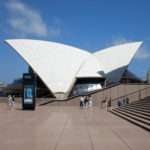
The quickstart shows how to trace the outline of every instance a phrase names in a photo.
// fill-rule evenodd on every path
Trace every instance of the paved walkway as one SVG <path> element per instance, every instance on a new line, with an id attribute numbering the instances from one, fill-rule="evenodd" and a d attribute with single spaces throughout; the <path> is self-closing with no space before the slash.
<path id="1" fill-rule="evenodd" d="M 3 150 L 66 150 L 150 150 L 150 133 L 142 129 L 131 124 L 126 121 L 119 118 L 96 107 L 90 109 L 86 109 L 82 110 L 78 107 L 67 107 L 59 106 L 61 107 L 43 106 L 39 107 L 34 111 L 23 111 L 19 109 L 15 109 L 9 110 L 6 105 L 0 103 L 0 149 Z"/>

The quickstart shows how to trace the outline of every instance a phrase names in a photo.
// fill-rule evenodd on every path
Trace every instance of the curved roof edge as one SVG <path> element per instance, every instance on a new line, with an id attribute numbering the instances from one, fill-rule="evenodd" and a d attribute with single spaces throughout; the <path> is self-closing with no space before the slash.
<path id="1" fill-rule="evenodd" d="M 56 96 L 59 92 L 67 94 L 73 86 L 77 77 L 103 77 L 99 73 L 99 71 L 104 71 L 105 75 L 124 66 L 128 66 L 134 57 L 136 52 L 142 44 L 142 42 L 132 42 L 119 45 L 110 47 L 99 51 L 92 54 L 90 52 L 71 46 L 60 43 L 45 41 L 38 40 L 22 39 L 10 39 L 4 41 L 15 50 L 33 69 L 52 93 Z"/>
<path id="2" fill-rule="evenodd" d="M 137 51 L 142 44 L 143 42 L 139 41 L 141 42 L 131 42 L 110 47 L 105 49 L 100 50 L 94 53 L 94 54 L 97 58 L 99 61 L 99 62 L 103 67 L 104 72 L 107 73 L 111 72 L 111 71 L 115 70 L 124 66 L 128 66 L 134 57 Z"/>
<path id="3" fill-rule="evenodd" d="M 76 75 L 77 75 L 81 66 L 87 58 L 92 57 L 93 57 L 91 53 L 88 52 L 81 49 L 66 45 L 53 42 L 43 41 L 39 40 L 21 39 L 14 39 L 10 40 L 5 40 L 6 43 L 14 49 L 15 49 L 18 54 L 29 64 L 45 84 L 49 89 L 52 93 L 61 92 L 68 93 L 72 85 L 76 79 Z"/>

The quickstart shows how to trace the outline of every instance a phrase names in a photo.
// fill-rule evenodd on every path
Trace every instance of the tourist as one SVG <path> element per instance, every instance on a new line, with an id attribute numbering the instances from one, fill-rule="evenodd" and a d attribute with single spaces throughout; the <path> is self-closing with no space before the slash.
<path id="1" fill-rule="evenodd" d="M 84 103 L 85 108 L 88 108 L 89 98 L 88 96 L 85 96 Z"/>
<path id="2" fill-rule="evenodd" d="M 11 108 L 13 104 L 12 99 L 12 95 L 8 95 L 8 104 L 9 108 Z"/>
<path id="3" fill-rule="evenodd" d="M 107 102 L 106 106 L 107 110 L 108 112 L 110 107 L 111 110 L 111 100 L 110 98 Z"/>
<path id="4" fill-rule="evenodd" d="M 84 104 L 84 96 L 81 96 L 80 99 L 80 107 L 83 108 Z"/>
<path id="5" fill-rule="evenodd" d="M 106 102 L 106 97 L 105 99 L 101 101 L 101 108 L 105 107 L 103 106 Z"/>
<path id="6" fill-rule="evenodd" d="M 129 98 L 127 96 L 126 100 L 126 104 L 129 104 Z"/>
<path id="7" fill-rule="evenodd" d="M 120 98 L 117 102 L 118 107 L 122 106 L 121 105 L 121 103 Z"/>
<path id="8" fill-rule="evenodd" d="M 123 98 L 122 103 L 123 106 L 127 105 L 126 104 L 126 100 L 127 99 Z"/>
<path id="9" fill-rule="evenodd" d="M 93 96 L 89 95 L 89 107 L 92 107 L 93 105 L 92 97 Z"/>
<path id="10" fill-rule="evenodd" d="M 15 95 L 13 95 L 12 98 L 12 106 L 15 107 Z"/>

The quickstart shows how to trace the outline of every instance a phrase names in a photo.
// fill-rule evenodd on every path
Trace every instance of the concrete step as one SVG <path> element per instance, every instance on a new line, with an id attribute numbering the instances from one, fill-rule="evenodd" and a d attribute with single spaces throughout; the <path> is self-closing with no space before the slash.
<path id="1" fill-rule="evenodd" d="M 150 106 L 150 103 L 145 103 L 147 102 L 143 103 L 145 102 L 141 103 L 135 104 L 129 104 L 132 106 L 142 106 L 140 105 L 145 106 Z"/>
<path id="2" fill-rule="evenodd" d="M 148 113 L 150 113 L 150 110 L 148 109 L 143 108 L 145 109 L 142 108 L 138 108 L 130 106 L 125 106 L 127 107 L 123 107 L 126 108 L 132 109 L 136 110 Z"/>
<path id="3" fill-rule="evenodd" d="M 132 104 L 137 104 L 146 103 L 150 103 L 150 99 L 148 100 L 144 100 L 146 99 L 142 100 L 136 101 L 129 103 Z"/>
<path id="4" fill-rule="evenodd" d="M 146 104 L 150 104 L 150 102 L 140 102 L 138 103 L 130 103 L 130 105 L 137 105 Z"/>
<path id="5" fill-rule="evenodd" d="M 150 110 L 150 106 L 142 106 L 144 105 L 138 106 L 134 106 L 130 105 L 132 106 L 128 105 L 130 106 L 120 107 L 121 108 L 128 108 L 126 107 L 135 108 L 140 108 L 146 110 L 144 109 L 149 110 Z"/>
<path id="6" fill-rule="evenodd" d="M 128 110 L 124 108 L 125 109 L 121 108 L 117 108 L 116 110 L 119 110 L 127 113 L 138 117 L 142 118 L 146 120 L 149 120 L 150 122 L 150 116 L 148 116 L 135 112 L 131 110 Z"/>
<path id="7" fill-rule="evenodd" d="M 141 106 L 143 105 L 139 106 L 128 105 L 124 106 L 123 106 L 119 108 L 127 107 L 138 108 L 150 110 L 150 106 Z"/>
<path id="8" fill-rule="evenodd" d="M 121 113 L 114 110 L 113 110 L 110 112 L 130 122 L 148 131 L 150 131 L 150 126 L 146 124 L 136 120 L 123 114 L 121 114 Z"/>
<path id="9" fill-rule="evenodd" d="M 115 111 L 122 114 L 123 115 L 124 115 L 133 119 L 137 121 L 141 122 L 150 126 L 150 121 L 146 119 L 141 118 L 137 116 L 127 113 L 129 112 L 124 112 L 120 110 L 114 109 L 114 111 Z"/>
<path id="10" fill-rule="evenodd" d="M 142 110 L 136 110 L 135 108 L 131 108 L 125 107 L 123 109 L 129 110 L 133 112 L 134 112 L 145 115 L 145 116 L 149 116 L 150 118 L 150 111 L 148 112 L 143 112 L 143 108 Z"/>
<path id="11" fill-rule="evenodd" d="M 150 106 L 144 106 L 140 105 L 142 106 L 133 106 L 135 109 L 135 107 L 138 108 L 142 108 L 148 110 L 150 110 Z"/>
<path id="12" fill-rule="evenodd" d="M 141 108 L 148 109 L 149 111 L 150 107 L 150 106 L 144 105 L 137 105 L 139 106 L 130 105 L 126 106 L 128 105 L 120 107 L 121 108 L 125 107 L 124 108 L 129 106 L 135 108 Z"/>

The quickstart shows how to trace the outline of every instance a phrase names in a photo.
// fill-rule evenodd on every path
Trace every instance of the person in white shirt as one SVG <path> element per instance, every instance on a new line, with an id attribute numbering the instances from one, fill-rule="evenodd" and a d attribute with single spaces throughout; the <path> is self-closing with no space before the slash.
<path id="1" fill-rule="evenodd" d="M 89 95 L 89 107 L 92 107 L 93 106 L 93 102 L 92 97 L 93 96 Z"/>
<path id="2" fill-rule="evenodd" d="M 13 105 L 12 99 L 12 95 L 8 95 L 8 106 L 11 108 Z"/>

